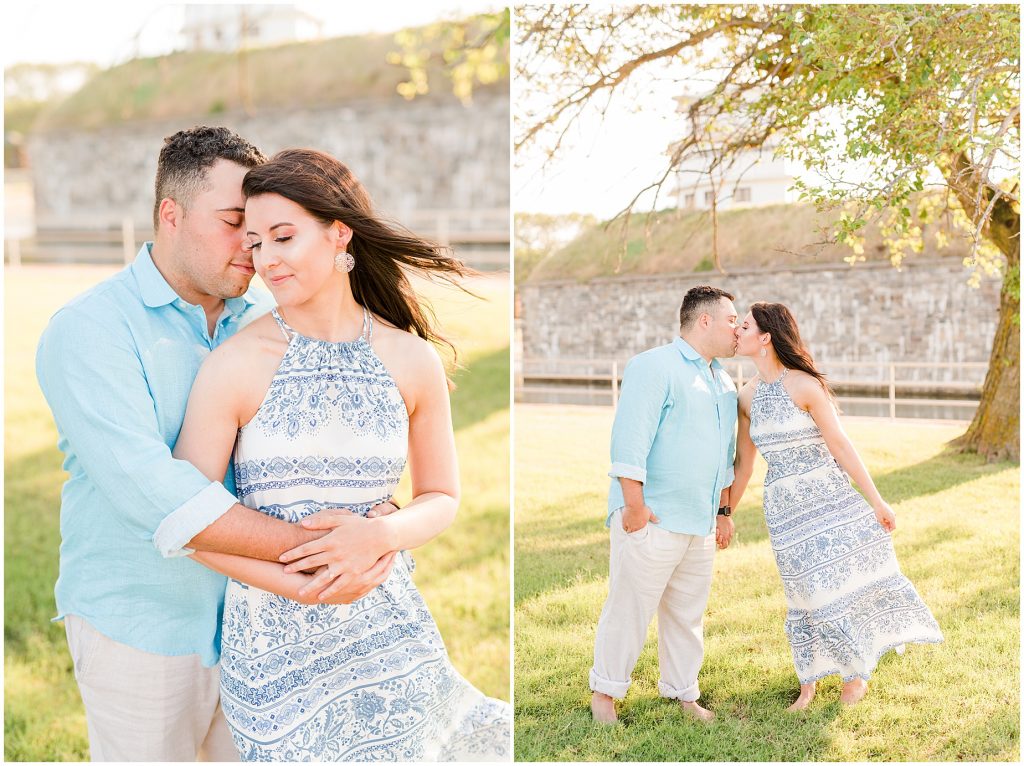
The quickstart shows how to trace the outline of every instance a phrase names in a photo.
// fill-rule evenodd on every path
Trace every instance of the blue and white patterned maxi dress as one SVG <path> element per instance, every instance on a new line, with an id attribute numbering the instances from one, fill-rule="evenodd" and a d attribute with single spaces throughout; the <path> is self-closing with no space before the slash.
<path id="1" fill-rule="evenodd" d="M 411 578 L 412 558 L 405 552 L 398 556 L 387 581 L 351 606 L 306 605 L 230 580 L 227 591 L 223 624 L 221 671 L 222 704 L 243 760 L 308 761 L 509 760 L 511 715 L 508 703 L 486 697 L 461 677 L 451 664 L 436 625 Z M 273 314 L 290 343 L 255 418 L 239 431 L 234 458 L 239 499 L 247 506 L 293 523 L 323 508 L 346 507 L 362 514 L 391 494 L 401 478 L 407 454 L 408 414 L 398 388 L 371 346 L 372 317 L 364 312 L 364 335 L 352 342 L 333 343 L 301 336 L 285 324 L 275 309 Z"/>
<path id="2" fill-rule="evenodd" d="M 785 627 L 800 684 L 809 684 L 830 674 L 840 674 L 844 681 L 869 678 L 881 656 L 892 648 L 902 653 L 905 643 L 935 643 L 943 640 L 939 626 L 897 563 L 891 537 L 877 520 L 872 508 L 856 490 L 829 451 L 811 415 L 793 404 L 783 384 L 786 371 L 773 383 L 758 382 L 751 406 L 750 437 L 769 465 L 764 484 L 764 507 L 768 530 L 788 605 Z"/>

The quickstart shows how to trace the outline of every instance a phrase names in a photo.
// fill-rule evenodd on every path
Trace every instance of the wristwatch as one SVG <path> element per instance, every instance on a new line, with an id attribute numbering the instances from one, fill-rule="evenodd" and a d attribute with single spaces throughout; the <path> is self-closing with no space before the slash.
<path id="1" fill-rule="evenodd" d="M 732 515 L 732 511 L 731 506 L 726 505 L 718 509 L 717 516 L 724 516 L 729 517 Z"/>

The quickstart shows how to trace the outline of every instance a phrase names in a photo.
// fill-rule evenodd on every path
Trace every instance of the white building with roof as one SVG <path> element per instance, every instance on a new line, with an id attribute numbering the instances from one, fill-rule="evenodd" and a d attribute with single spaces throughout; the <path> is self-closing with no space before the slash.
<path id="1" fill-rule="evenodd" d="M 190 4 L 185 6 L 185 18 L 182 30 L 186 50 L 198 50 L 231 52 L 243 47 L 265 47 L 304 40 L 319 39 L 323 34 L 323 22 L 293 5 L 287 4 Z"/>
<path id="2" fill-rule="evenodd" d="M 673 179 L 673 195 L 679 209 L 710 210 L 713 200 L 718 209 L 797 202 L 797 192 L 790 190 L 801 170 L 797 162 L 774 156 L 777 142 L 770 141 L 762 147 L 741 152 L 717 167 L 712 167 L 714 158 L 710 149 L 690 150 L 675 172 Z M 693 99 L 690 95 L 678 98 L 678 112 L 685 112 Z M 720 134 L 725 130 L 732 129 L 727 125 L 714 131 Z M 742 120 L 741 114 L 733 114 L 733 121 Z M 675 149 L 674 145 L 668 148 L 669 154 Z"/>

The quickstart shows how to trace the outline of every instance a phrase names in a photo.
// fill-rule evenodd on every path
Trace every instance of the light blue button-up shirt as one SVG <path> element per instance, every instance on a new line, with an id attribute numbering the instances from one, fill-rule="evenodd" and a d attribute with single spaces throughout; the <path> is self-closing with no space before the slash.
<path id="1" fill-rule="evenodd" d="M 733 381 L 716 359 L 710 365 L 684 339 L 677 337 L 672 343 L 648 350 L 632 358 L 626 366 L 611 436 L 611 478 L 606 526 L 613 512 L 625 505 L 619 476 L 643 482 L 644 501 L 659 519 L 661 529 L 693 535 L 707 535 L 714 531 L 721 491 L 732 484 L 737 422 L 737 393 Z"/>
<path id="2" fill-rule="evenodd" d="M 53 413 L 69 478 L 62 489 L 60 570 L 55 592 L 59 620 L 69 613 L 81 616 L 105 636 L 145 651 L 163 655 L 199 654 L 204 665 L 213 666 L 219 658 L 220 626 L 226 578 L 183 556 L 183 545 L 237 502 L 230 468 L 223 484 L 211 481 L 189 463 L 172 457 L 194 378 L 209 351 L 273 305 L 267 293 L 251 290 L 242 297 L 227 300 L 211 339 L 204 310 L 181 299 L 156 268 L 147 242 L 131 265 L 68 303 L 52 317 L 37 350 L 36 368 L 40 386 Z M 175 524 L 163 523 L 173 512 Z"/>

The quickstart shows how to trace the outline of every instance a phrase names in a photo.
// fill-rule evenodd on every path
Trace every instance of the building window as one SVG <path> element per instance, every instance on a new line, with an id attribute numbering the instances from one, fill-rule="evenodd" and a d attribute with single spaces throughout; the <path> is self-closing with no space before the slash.
<path id="1" fill-rule="evenodd" d="M 695 204 L 695 194 L 686 194 L 684 200 L 684 204 L 685 208 L 690 209 L 694 208 Z"/>
<path id="2" fill-rule="evenodd" d="M 715 195 L 713 190 L 711 191 L 705 191 L 704 196 L 704 205 L 711 205 L 714 199 Z"/>
<path id="3" fill-rule="evenodd" d="M 735 202 L 751 202 L 751 187 L 741 187 L 736 189 L 734 199 Z"/>

